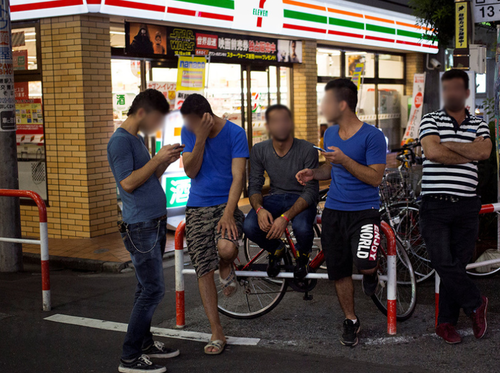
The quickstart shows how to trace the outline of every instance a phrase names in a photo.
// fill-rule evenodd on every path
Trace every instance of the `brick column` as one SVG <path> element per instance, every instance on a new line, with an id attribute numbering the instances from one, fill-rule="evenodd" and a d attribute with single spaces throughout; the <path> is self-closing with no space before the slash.
<path id="1" fill-rule="evenodd" d="M 406 71 L 405 94 L 411 96 L 413 95 L 413 82 L 414 74 L 419 73 L 424 73 L 424 54 L 420 53 L 407 53 L 406 56 L 406 65 L 405 67 Z"/>
<path id="2" fill-rule="evenodd" d="M 49 237 L 61 238 L 93 237 L 116 231 L 116 186 L 106 159 L 106 148 L 109 138 L 113 132 L 111 84 L 109 18 L 88 15 L 41 19 L 41 26 L 43 94 L 48 188 L 49 203 L 48 216 Z M 36 233 L 36 209 L 24 206 L 23 211 L 25 224 L 23 234 L 32 235 Z"/>
<path id="3" fill-rule="evenodd" d="M 318 135 L 317 90 L 317 65 L 316 61 L 317 45 L 316 41 L 303 41 L 303 64 L 294 64 L 293 71 L 293 107 L 295 126 L 295 137 L 309 141 L 315 144 L 318 142 Z"/>

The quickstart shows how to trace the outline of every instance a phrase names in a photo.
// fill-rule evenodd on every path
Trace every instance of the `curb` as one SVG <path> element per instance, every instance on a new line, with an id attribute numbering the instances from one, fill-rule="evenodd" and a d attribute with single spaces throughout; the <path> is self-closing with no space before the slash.
<path id="1" fill-rule="evenodd" d="M 51 255 L 49 259 L 50 266 L 62 267 L 68 269 L 83 271 L 94 272 L 118 273 L 127 268 L 133 269 L 133 265 L 131 261 L 123 262 L 113 262 L 96 260 L 79 258 L 55 256 Z M 40 264 L 40 255 L 32 253 L 23 253 L 23 262 L 31 264 Z M 170 251 L 164 254 L 163 259 L 165 261 L 174 258 L 175 254 L 175 249 L 174 251 Z"/>

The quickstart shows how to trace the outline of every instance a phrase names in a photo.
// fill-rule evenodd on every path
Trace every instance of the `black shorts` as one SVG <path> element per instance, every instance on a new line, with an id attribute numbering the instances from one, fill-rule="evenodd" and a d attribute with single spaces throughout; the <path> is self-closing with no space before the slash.
<path id="1" fill-rule="evenodd" d="M 370 270 L 377 266 L 377 261 L 378 249 L 380 245 L 380 214 L 378 210 L 373 209 L 357 211 L 342 211 L 325 208 L 322 217 L 322 233 L 321 238 L 322 248 L 324 252 L 330 280 L 338 280 L 353 275 L 353 261 L 358 270 Z"/>

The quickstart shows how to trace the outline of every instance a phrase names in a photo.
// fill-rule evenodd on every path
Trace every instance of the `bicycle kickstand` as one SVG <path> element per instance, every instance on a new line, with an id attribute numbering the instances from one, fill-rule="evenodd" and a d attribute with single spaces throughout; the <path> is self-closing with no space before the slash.
<path id="1" fill-rule="evenodd" d="M 303 297 L 303 300 L 308 301 L 312 300 L 313 299 L 313 295 L 309 294 L 309 291 L 306 290 Z"/>

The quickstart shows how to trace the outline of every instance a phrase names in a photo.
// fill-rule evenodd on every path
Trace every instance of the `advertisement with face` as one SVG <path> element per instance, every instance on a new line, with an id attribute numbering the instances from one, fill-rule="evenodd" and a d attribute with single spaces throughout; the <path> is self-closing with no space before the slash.
<path id="1" fill-rule="evenodd" d="M 128 27 L 128 42 L 126 48 L 127 54 L 146 55 L 165 55 L 167 52 L 167 29 L 163 26 L 139 23 L 127 23 Z"/>

